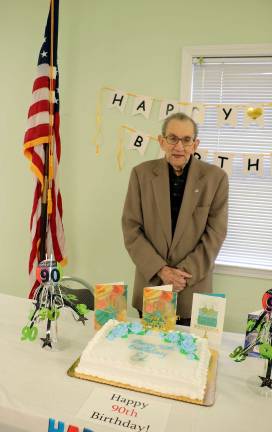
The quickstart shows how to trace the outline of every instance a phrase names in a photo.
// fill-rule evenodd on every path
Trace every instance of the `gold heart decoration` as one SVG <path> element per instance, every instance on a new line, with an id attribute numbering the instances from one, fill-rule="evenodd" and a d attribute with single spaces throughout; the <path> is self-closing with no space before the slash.
<path id="1" fill-rule="evenodd" d="M 260 107 L 249 107 L 246 112 L 247 112 L 248 117 L 249 117 L 254 120 L 255 120 L 263 114 L 263 109 Z"/>

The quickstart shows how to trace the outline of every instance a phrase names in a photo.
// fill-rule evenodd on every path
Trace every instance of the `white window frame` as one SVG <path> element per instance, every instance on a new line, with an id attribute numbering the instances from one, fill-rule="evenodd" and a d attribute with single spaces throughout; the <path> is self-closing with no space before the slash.
<path id="1" fill-rule="evenodd" d="M 232 57 L 237 56 L 241 57 L 256 56 L 272 56 L 272 44 L 241 44 L 237 45 L 219 45 L 197 46 L 192 46 L 184 47 L 182 51 L 181 77 L 180 92 L 180 101 L 191 101 L 192 78 L 193 68 L 193 58 L 198 57 L 209 57 L 207 56 L 216 57 Z M 222 264 L 215 264 L 215 273 L 259 278 L 266 279 L 272 279 L 272 270 L 269 270 L 260 268 L 237 265 L 237 266 Z"/>

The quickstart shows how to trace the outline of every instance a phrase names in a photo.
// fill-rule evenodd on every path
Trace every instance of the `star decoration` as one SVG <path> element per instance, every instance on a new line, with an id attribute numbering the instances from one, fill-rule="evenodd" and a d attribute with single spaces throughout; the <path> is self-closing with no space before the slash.
<path id="1" fill-rule="evenodd" d="M 43 342 L 42 348 L 43 348 L 47 346 L 50 346 L 48 347 L 52 348 L 52 342 L 50 336 L 46 336 L 45 338 L 40 338 Z"/>
<path id="2" fill-rule="evenodd" d="M 47 57 L 47 52 L 46 51 L 42 51 L 41 53 L 41 57 L 43 57 L 43 58 Z"/>
<path id="3" fill-rule="evenodd" d="M 83 323 L 83 325 L 85 325 L 85 321 L 89 320 L 83 315 L 79 315 L 78 319 L 76 320 Z"/>
<path id="4" fill-rule="evenodd" d="M 272 379 L 267 377 L 263 377 L 259 376 L 259 377 L 262 381 L 261 387 L 268 387 L 268 388 L 272 389 Z"/>

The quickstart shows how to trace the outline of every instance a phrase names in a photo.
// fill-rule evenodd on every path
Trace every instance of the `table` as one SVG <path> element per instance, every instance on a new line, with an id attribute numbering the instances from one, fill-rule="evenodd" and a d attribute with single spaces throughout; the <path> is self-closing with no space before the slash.
<path id="1" fill-rule="evenodd" d="M 75 321 L 69 310 L 64 310 L 59 319 L 59 350 L 53 352 L 41 349 L 39 342 L 24 342 L 20 340 L 22 326 L 26 325 L 31 305 L 30 300 L 0 294 L 0 334 L 1 338 L 0 373 L 0 432 L 44 432 L 48 430 L 48 417 L 63 421 L 67 424 L 77 425 L 83 431 L 84 426 L 95 432 L 109 432 L 115 430 L 109 426 L 101 426 L 95 423 L 80 420 L 75 416 L 95 387 L 103 385 L 67 377 L 66 373 L 71 364 L 78 358 L 93 333 L 92 315 L 85 326 Z M 244 432 L 260 430 L 271 430 L 271 416 L 272 398 L 266 398 L 258 394 L 254 385 L 259 374 L 264 373 L 264 360 L 249 358 L 244 363 L 235 363 L 227 356 L 235 347 L 243 342 L 243 336 L 238 334 L 224 333 L 219 358 L 215 406 L 203 407 L 155 397 L 150 397 L 172 405 L 166 430 L 170 432 L 216 432 Z"/>

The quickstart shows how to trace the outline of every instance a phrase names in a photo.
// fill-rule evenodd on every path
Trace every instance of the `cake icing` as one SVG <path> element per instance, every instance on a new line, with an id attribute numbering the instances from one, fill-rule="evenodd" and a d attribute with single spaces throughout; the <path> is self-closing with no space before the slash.
<path id="1" fill-rule="evenodd" d="M 91 375 L 96 377 L 162 393 L 202 400 L 205 392 L 210 356 L 207 340 L 194 335 L 178 331 L 162 332 L 147 330 L 139 323 L 121 323 L 115 320 L 109 320 L 95 335 L 84 350 L 75 372 L 85 375 Z"/>

